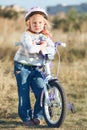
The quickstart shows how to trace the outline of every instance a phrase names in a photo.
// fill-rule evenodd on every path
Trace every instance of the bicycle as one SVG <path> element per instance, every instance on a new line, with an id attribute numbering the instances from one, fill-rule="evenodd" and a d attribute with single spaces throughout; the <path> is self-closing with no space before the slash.
<path id="1" fill-rule="evenodd" d="M 44 58 L 44 63 L 42 71 L 42 74 L 44 79 L 45 87 L 44 86 L 43 91 L 41 97 L 41 105 L 43 108 L 43 112 L 45 121 L 49 127 L 60 127 L 62 124 L 65 118 L 66 112 L 66 96 L 63 88 L 59 82 L 59 80 L 51 75 L 50 67 L 49 64 L 48 59 L 48 55 L 45 55 Z M 56 42 L 55 45 L 56 51 L 58 52 L 59 60 L 59 65 L 60 63 L 60 56 L 58 51 L 57 46 L 60 45 L 64 47 L 67 45 L 64 43 Z M 57 75 L 58 77 L 58 72 Z"/>

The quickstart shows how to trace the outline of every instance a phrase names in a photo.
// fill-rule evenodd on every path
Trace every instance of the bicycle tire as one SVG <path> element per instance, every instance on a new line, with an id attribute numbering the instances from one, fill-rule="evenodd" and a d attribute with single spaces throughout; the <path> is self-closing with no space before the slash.
<path id="1" fill-rule="evenodd" d="M 55 99 L 51 100 L 50 100 L 50 104 L 49 105 L 47 104 L 45 99 L 46 99 L 44 94 L 43 105 L 43 112 L 45 121 L 49 127 L 55 127 L 53 128 L 57 127 L 57 128 L 61 126 L 65 118 L 66 112 L 66 96 L 63 88 L 59 83 L 57 80 L 53 80 L 49 81 L 49 82 L 47 86 L 48 86 L 48 92 L 50 96 L 50 93 L 50 91 L 55 90 L 54 97 L 56 97 Z M 58 104 L 58 100 L 61 100 L 60 106 L 57 105 Z M 53 98 L 52 96 L 51 94 L 51 98 Z M 58 95 L 57 93 L 58 90 Z M 51 110 L 54 109 L 56 110 Z M 49 99 L 50 97 L 49 95 Z M 59 98 L 61 99 L 58 99 Z M 56 103 L 57 101 L 57 104 Z"/>

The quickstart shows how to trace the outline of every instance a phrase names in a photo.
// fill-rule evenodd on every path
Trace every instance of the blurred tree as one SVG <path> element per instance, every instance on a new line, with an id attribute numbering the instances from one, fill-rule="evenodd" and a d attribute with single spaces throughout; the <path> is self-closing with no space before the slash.
<path id="1" fill-rule="evenodd" d="M 53 29 L 59 29 L 64 31 L 65 32 L 69 31 L 67 32 L 77 31 L 81 32 L 82 31 L 82 27 L 83 23 L 86 23 L 87 21 L 87 13 L 80 13 L 75 10 L 76 9 L 71 9 L 71 11 L 70 9 L 68 13 L 65 14 L 67 15 L 63 18 L 59 17 L 61 16 L 55 15 L 52 21 L 53 23 Z"/>
<path id="2" fill-rule="evenodd" d="M 79 20 L 79 16 L 78 12 L 74 9 L 72 9 L 67 13 L 66 18 L 69 25 L 69 31 L 75 30 L 79 30 L 80 32 L 80 25 Z"/>
<path id="3" fill-rule="evenodd" d="M 14 19 L 18 18 L 18 12 L 11 10 L 5 10 L 7 9 L 3 10 L 0 9 L 0 16 L 2 17 L 11 19 L 12 18 L 16 18 Z"/>

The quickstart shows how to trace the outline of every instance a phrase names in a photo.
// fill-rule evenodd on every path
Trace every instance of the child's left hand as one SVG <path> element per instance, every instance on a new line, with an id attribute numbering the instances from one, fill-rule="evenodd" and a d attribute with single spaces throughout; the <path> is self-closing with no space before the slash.
<path id="1" fill-rule="evenodd" d="M 40 41 L 39 45 L 40 43 L 40 45 L 45 44 L 45 46 L 47 46 L 47 42 L 45 41 Z"/>

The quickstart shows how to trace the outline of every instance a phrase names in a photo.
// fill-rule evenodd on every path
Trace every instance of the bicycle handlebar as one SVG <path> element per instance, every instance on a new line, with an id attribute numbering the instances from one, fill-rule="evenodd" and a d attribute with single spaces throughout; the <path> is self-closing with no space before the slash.
<path id="1" fill-rule="evenodd" d="M 64 47 L 66 47 L 66 43 L 59 42 L 55 42 L 55 47 L 56 47 L 60 45 Z M 15 45 L 18 46 L 22 45 L 22 43 L 20 42 L 16 42 Z"/>

